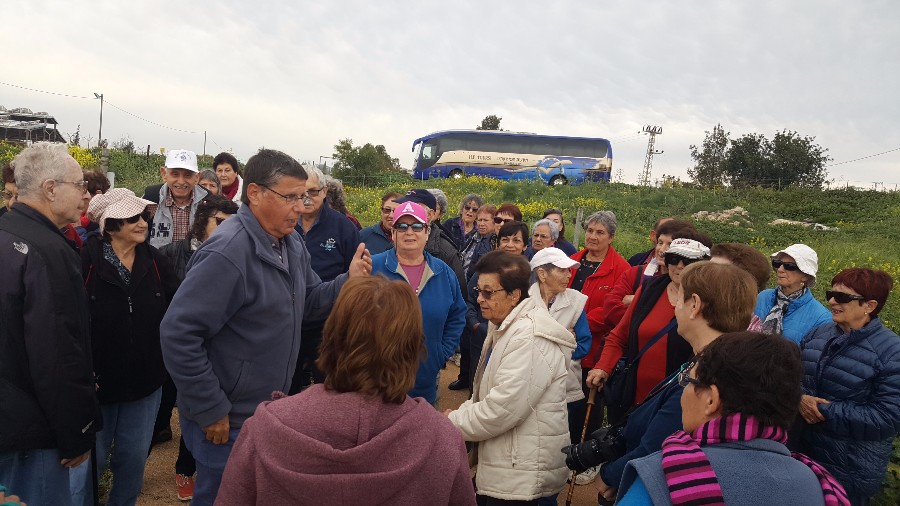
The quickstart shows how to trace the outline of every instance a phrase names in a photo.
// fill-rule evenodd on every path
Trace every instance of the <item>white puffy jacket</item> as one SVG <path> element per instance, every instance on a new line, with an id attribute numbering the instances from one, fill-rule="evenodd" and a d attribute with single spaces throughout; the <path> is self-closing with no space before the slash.
<path id="1" fill-rule="evenodd" d="M 476 372 L 473 397 L 448 416 L 466 440 L 477 443 L 474 450 L 477 461 L 476 487 L 478 494 L 506 500 L 530 500 L 555 494 L 563 488 L 569 474 L 561 448 L 569 444 L 566 398 L 567 367 L 576 344 L 574 335 L 550 316 L 540 299 L 528 297 L 516 306 L 499 327 L 491 322 Z"/>

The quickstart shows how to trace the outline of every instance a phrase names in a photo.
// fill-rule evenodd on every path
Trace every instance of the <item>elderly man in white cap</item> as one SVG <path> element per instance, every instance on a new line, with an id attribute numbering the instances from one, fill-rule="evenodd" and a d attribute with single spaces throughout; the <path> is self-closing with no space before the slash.
<path id="1" fill-rule="evenodd" d="M 831 312 L 812 295 L 811 288 L 815 284 L 818 265 L 818 258 L 816 252 L 806 244 L 793 244 L 771 255 L 773 268 L 776 274 L 777 288 L 769 289 L 760 292 L 754 312 L 755 316 L 762 320 L 760 331 L 771 334 L 781 334 L 798 344 L 807 332 L 818 326 L 832 321 Z"/>
<path id="2" fill-rule="evenodd" d="M 165 166 L 159 170 L 164 183 L 150 186 L 145 189 L 143 198 L 158 204 L 153 212 L 153 217 L 149 225 L 150 245 L 159 248 L 167 244 L 184 239 L 188 234 L 199 204 L 208 193 L 205 188 L 199 185 L 199 172 L 195 153 L 187 150 L 169 150 L 166 156 Z"/>

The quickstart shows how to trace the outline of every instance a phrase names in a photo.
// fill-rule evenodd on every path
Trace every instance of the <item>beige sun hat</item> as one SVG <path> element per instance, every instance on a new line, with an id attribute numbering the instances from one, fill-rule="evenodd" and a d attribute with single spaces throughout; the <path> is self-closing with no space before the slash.
<path id="1" fill-rule="evenodd" d="M 88 218 L 92 221 L 98 223 L 102 235 L 104 229 L 106 220 L 110 218 L 117 219 L 123 219 L 132 217 L 142 213 L 147 206 L 155 203 L 138 197 L 130 190 L 125 188 L 115 188 L 104 193 L 93 197 L 89 204 L 87 211 Z"/>

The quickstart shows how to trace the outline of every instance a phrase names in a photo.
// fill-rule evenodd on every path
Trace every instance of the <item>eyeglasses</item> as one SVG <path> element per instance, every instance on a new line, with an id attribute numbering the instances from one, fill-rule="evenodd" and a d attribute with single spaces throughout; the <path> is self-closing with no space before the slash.
<path id="1" fill-rule="evenodd" d="M 491 300 L 494 294 L 499 292 L 503 292 L 506 290 L 502 288 L 497 290 L 481 289 L 477 287 L 473 288 L 473 290 L 477 299 L 480 294 L 486 300 Z"/>
<path id="2" fill-rule="evenodd" d="M 139 214 L 131 217 L 125 218 L 124 221 L 129 224 L 136 224 L 139 220 L 143 219 L 148 224 L 151 218 L 151 214 L 147 209 Z"/>
<path id="3" fill-rule="evenodd" d="M 411 229 L 415 232 L 420 232 L 425 229 L 425 225 L 421 223 L 414 223 L 410 224 L 406 223 L 402 223 L 398 224 L 394 224 L 393 227 L 397 231 L 402 233 L 408 231 L 406 230 Z"/>
<path id="4" fill-rule="evenodd" d="M 381 210 L 382 214 L 392 214 L 394 210 L 393 208 L 385 207 L 384 206 Z"/>
<path id="5" fill-rule="evenodd" d="M 773 270 L 777 271 L 781 267 L 788 271 L 798 271 L 800 270 L 799 266 L 795 263 L 790 262 L 786 262 L 779 260 L 772 260 L 772 264 Z"/>
<path id="6" fill-rule="evenodd" d="M 279 197 L 284 200 L 287 205 L 295 205 L 299 200 L 303 199 L 305 194 L 301 195 L 292 194 L 290 195 L 284 195 L 267 186 L 267 185 L 256 183 L 260 186 L 270 191 Z"/>
<path id="7" fill-rule="evenodd" d="M 677 381 L 679 385 L 683 388 L 690 384 L 699 385 L 703 385 L 700 381 L 695 378 L 690 377 L 690 371 L 692 370 L 696 363 L 694 360 L 684 365 L 681 370 L 677 376 Z"/>
<path id="8" fill-rule="evenodd" d="M 665 253 L 665 265 L 676 265 L 681 262 L 686 266 L 699 261 L 703 260 L 702 258 L 694 259 L 687 258 L 682 256 L 675 253 Z"/>
<path id="9" fill-rule="evenodd" d="M 215 217 L 213 217 L 216 222 L 217 226 L 222 224 L 225 220 L 229 218 L 231 216 L 225 217 L 213 216 Z"/>
<path id="10" fill-rule="evenodd" d="M 464 209 L 465 211 L 470 212 L 477 213 L 479 209 L 479 207 L 474 207 L 466 205 L 465 204 Z"/>
<path id="11" fill-rule="evenodd" d="M 71 184 L 77 186 L 82 192 L 86 192 L 89 182 L 86 180 L 78 181 L 74 182 L 61 180 L 53 180 L 58 183 Z"/>
<path id="12" fill-rule="evenodd" d="M 301 196 L 304 197 L 310 196 L 313 197 L 317 197 L 324 188 L 325 187 L 321 187 L 317 189 L 314 189 L 316 188 L 306 190 L 306 192 Z"/>
<path id="13" fill-rule="evenodd" d="M 3 191 L 2 194 L 5 200 L 9 201 L 10 200 L 17 198 L 17 192 Z"/>
<path id="14" fill-rule="evenodd" d="M 827 290 L 825 293 L 825 298 L 826 302 L 834 299 L 837 303 L 841 304 L 845 304 L 855 300 L 860 301 L 867 301 L 866 297 L 859 295 L 854 295 L 842 292 L 837 291 Z"/>
<path id="15" fill-rule="evenodd" d="M 515 221 L 511 218 L 506 218 L 494 217 L 493 220 L 495 224 L 504 224 L 513 221 Z"/>

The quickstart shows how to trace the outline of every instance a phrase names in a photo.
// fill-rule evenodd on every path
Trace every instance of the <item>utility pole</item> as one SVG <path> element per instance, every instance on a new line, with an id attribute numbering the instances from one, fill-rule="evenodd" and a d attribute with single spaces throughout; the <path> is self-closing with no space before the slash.
<path id="1" fill-rule="evenodd" d="M 102 135 L 102 127 L 103 109 L 104 97 L 102 93 L 98 94 L 99 93 L 94 93 L 95 99 L 99 99 L 101 104 L 100 108 L 100 112 L 98 140 L 98 147 L 102 145 L 103 140 Z"/>
<path id="2" fill-rule="evenodd" d="M 206 152 L 207 136 L 207 131 L 204 131 L 204 135 L 203 152 L 203 156 L 206 156 Z"/>
<path id="3" fill-rule="evenodd" d="M 653 154 L 661 154 L 665 151 L 658 151 L 654 150 L 655 136 L 662 134 L 662 127 L 658 126 L 645 125 L 642 130 L 645 133 L 649 134 L 648 146 L 644 166 L 644 170 L 639 181 L 639 185 L 646 186 L 650 186 L 650 180 Z"/>

